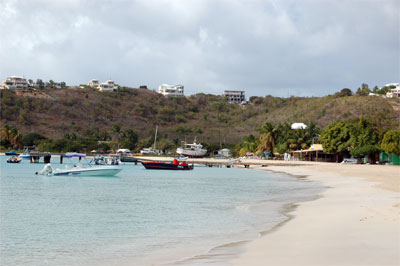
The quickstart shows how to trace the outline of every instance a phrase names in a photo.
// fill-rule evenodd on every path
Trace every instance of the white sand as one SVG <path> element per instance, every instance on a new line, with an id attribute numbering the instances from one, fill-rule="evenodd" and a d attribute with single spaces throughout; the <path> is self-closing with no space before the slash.
<path id="1" fill-rule="evenodd" d="M 309 164 L 305 163 L 299 166 L 268 166 L 268 170 L 279 171 L 297 175 L 307 175 L 310 180 L 320 181 L 324 185 L 329 187 L 317 200 L 301 203 L 296 210 L 291 213 L 295 217 L 276 230 L 248 244 L 245 251 L 232 264 L 245 266 L 258 265 L 400 265 L 400 167 L 394 166 L 364 165 L 344 165 L 328 163 Z"/>

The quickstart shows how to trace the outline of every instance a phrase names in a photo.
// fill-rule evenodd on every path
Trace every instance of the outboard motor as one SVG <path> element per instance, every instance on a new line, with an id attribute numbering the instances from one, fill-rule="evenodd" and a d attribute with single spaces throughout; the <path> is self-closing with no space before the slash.
<path id="1" fill-rule="evenodd" d="M 53 172 L 53 168 L 51 164 L 49 163 L 50 164 L 46 164 L 42 170 L 38 172 L 36 172 L 36 174 L 45 175 L 51 175 Z"/>

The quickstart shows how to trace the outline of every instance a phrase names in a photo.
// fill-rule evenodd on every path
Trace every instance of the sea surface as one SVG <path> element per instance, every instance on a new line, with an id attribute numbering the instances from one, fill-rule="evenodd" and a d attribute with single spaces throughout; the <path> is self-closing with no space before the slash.
<path id="1" fill-rule="evenodd" d="M 6 156 L 0 156 L 0 265 L 8 266 L 30 266 L 55 265 L 59 266 L 126 265 L 200 265 L 208 264 L 229 265 L 229 260 L 240 251 L 240 244 L 259 237 L 260 233 L 270 230 L 275 226 L 288 219 L 285 211 L 291 204 L 314 199 L 323 189 L 321 185 L 306 179 L 268 171 L 237 168 L 221 168 L 195 167 L 193 171 L 177 171 L 145 170 L 143 166 L 127 163 L 122 166 L 123 170 L 115 177 L 90 177 L 64 176 L 56 177 L 35 175 L 35 172 L 43 168 L 44 164 L 32 164 L 26 159 L 20 164 L 6 164 Z M 56 167 L 60 167 L 58 158 L 51 158 Z"/>

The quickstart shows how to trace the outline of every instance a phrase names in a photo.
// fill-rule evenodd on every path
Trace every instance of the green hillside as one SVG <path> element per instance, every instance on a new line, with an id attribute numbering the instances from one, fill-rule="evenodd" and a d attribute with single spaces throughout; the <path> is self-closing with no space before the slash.
<path id="1" fill-rule="evenodd" d="M 322 129 L 333 121 L 348 120 L 363 116 L 373 121 L 379 127 L 383 129 L 397 128 L 399 119 L 399 112 L 391 106 L 399 103 L 379 97 L 353 96 L 299 97 L 281 98 L 269 96 L 263 97 L 252 97 L 249 105 L 245 106 L 230 104 L 221 96 L 206 94 L 199 94 L 184 98 L 167 98 L 151 90 L 122 88 L 117 92 L 102 92 L 89 88 L 77 88 L 54 89 L 48 88 L 29 96 L 21 96 L 12 91 L 1 90 L 1 117 L 0 126 L 9 125 L 17 128 L 23 135 L 34 132 L 53 139 L 61 138 L 66 134 L 75 134 L 79 136 L 91 135 L 95 132 L 107 132 L 111 135 L 112 127 L 117 125 L 123 130 L 131 129 L 138 133 L 140 139 L 152 136 L 157 124 L 159 128 L 159 137 L 172 140 L 179 141 L 186 139 L 191 142 L 196 135 L 199 142 L 210 143 L 226 143 L 234 144 L 241 140 L 244 136 L 257 133 L 257 129 L 266 121 L 274 123 L 295 122 L 301 122 L 308 123 L 313 120 Z"/>

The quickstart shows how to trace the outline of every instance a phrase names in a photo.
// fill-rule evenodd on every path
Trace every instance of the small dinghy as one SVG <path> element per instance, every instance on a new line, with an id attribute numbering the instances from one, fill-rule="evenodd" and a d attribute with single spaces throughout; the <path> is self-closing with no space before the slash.
<path id="1" fill-rule="evenodd" d="M 7 159 L 7 163 L 20 163 L 22 160 L 22 158 L 15 156 L 13 156 Z"/>

